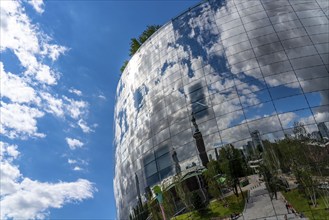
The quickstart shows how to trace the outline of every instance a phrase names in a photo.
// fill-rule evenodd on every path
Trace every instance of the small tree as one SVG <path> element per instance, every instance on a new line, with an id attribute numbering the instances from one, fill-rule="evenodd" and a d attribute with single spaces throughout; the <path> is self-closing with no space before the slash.
<path id="1" fill-rule="evenodd" d="M 315 182 L 312 177 L 310 170 L 307 166 L 303 166 L 299 165 L 296 164 L 296 167 L 294 167 L 294 171 L 296 178 L 299 183 L 299 189 L 306 197 L 310 199 L 313 206 L 316 207 L 317 205 L 317 191 Z"/>
<path id="2" fill-rule="evenodd" d="M 212 196 L 218 200 L 222 199 L 222 193 L 221 191 L 222 185 L 219 180 L 219 176 L 218 176 L 221 172 L 219 163 L 218 162 L 218 161 L 211 160 L 207 165 L 207 170 L 203 172 L 203 174 L 207 182 L 208 187 L 208 191 L 210 194 Z"/>
<path id="3" fill-rule="evenodd" d="M 160 25 L 149 25 L 138 38 L 131 38 L 129 53 L 129 56 L 132 57 L 138 50 L 143 43 L 161 27 Z M 126 60 L 120 69 L 120 70 L 122 74 L 124 70 L 128 63 Z"/>
<path id="4" fill-rule="evenodd" d="M 244 199 L 244 197 L 240 185 L 239 177 L 241 177 L 245 176 L 246 170 L 246 165 L 244 161 L 243 160 L 241 152 L 237 149 L 235 149 L 233 145 L 228 145 L 225 147 L 221 148 L 220 153 L 220 160 L 221 168 L 226 175 L 228 179 L 228 181 L 233 188 L 234 193 L 238 198 L 239 194 L 238 189 L 239 188 L 241 193 Z"/>
<path id="5" fill-rule="evenodd" d="M 150 200 L 148 203 L 149 212 L 151 213 L 152 217 L 153 220 L 162 220 L 161 213 L 161 211 L 157 202 L 153 199 L 154 200 Z"/>
<path id="6" fill-rule="evenodd" d="M 127 59 L 125 62 L 124 60 L 124 63 L 120 69 L 121 73 L 123 73 L 125 69 L 128 64 L 128 63 Z"/>
<path id="7" fill-rule="evenodd" d="M 182 179 L 181 175 L 176 175 L 174 178 L 175 189 L 177 193 L 178 196 L 183 203 L 187 209 L 187 210 L 192 211 L 193 207 L 193 206 L 191 203 L 191 193 L 188 188 L 187 186 Z"/>
<path id="8" fill-rule="evenodd" d="M 132 56 L 137 52 L 141 45 L 141 44 L 136 38 L 132 38 L 130 44 L 130 51 L 129 55 Z"/>
<path id="9" fill-rule="evenodd" d="M 142 44 L 151 36 L 162 26 L 158 25 L 149 25 L 151 26 L 147 26 L 146 30 L 144 30 L 142 34 L 137 38 L 132 38 L 131 40 L 130 47 L 130 51 L 129 55 L 132 56 L 136 53 Z"/>
<path id="10" fill-rule="evenodd" d="M 175 213 L 175 200 L 174 196 L 170 190 L 170 189 L 168 190 L 163 190 L 163 207 L 167 217 L 169 218 L 173 216 Z M 164 189 L 163 185 L 162 188 Z"/>

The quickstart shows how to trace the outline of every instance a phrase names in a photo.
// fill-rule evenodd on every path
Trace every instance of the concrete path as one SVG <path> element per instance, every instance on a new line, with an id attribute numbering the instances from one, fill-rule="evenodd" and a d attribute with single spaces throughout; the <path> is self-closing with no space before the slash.
<path id="1" fill-rule="evenodd" d="M 266 188 L 264 183 L 256 184 L 257 185 L 252 185 L 250 189 L 250 196 L 247 203 L 244 211 L 242 215 L 237 219 L 242 220 L 284 220 L 287 214 L 287 219 L 292 220 L 297 219 L 301 220 L 302 219 L 306 220 L 308 218 L 301 218 L 297 217 L 293 214 L 288 214 L 286 207 L 285 208 L 284 198 L 281 193 L 278 193 L 278 200 L 274 199 L 271 201 L 269 194 Z"/>

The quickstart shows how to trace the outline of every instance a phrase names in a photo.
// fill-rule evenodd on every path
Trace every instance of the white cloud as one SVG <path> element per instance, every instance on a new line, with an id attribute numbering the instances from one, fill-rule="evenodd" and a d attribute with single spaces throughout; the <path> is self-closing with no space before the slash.
<path id="1" fill-rule="evenodd" d="M 77 148 L 81 148 L 84 144 L 79 140 L 71 138 L 66 138 L 67 144 L 68 144 L 70 149 L 73 150 L 75 150 Z"/>
<path id="2" fill-rule="evenodd" d="M 78 122 L 79 127 L 81 128 L 84 133 L 89 133 L 93 131 L 87 124 L 84 120 L 80 119 Z"/>
<path id="3" fill-rule="evenodd" d="M 46 101 L 46 104 L 44 108 L 45 111 L 51 113 L 55 114 L 57 116 L 61 117 L 64 115 L 63 106 L 63 101 L 62 99 L 58 99 L 54 97 L 50 94 L 46 92 L 41 92 L 40 94 L 42 98 Z"/>
<path id="4" fill-rule="evenodd" d="M 43 55 L 47 55 L 53 61 L 57 60 L 60 55 L 65 53 L 69 49 L 63 46 L 57 45 L 44 44 L 43 47 L 43 49 L 41 53 Z"/>
<path id="5" fill-rule="evenodd" d="M 0 142 L 0 159 L 1 167 L 0 171 L 1 177 L 0 181 L 1 185 L 1 206 L 0 219 L 6 219 L 10 218 L 17 219 L 42 219 L 46 218 L 48 213 L 47 210 L 50 208 L 60 208 L 67 203 L 70 203 L 85 200 L 83 199 L 93 198 L 93 193 L 97 190 L 92 183 L 84 179 L 79 179 L 74 182 L 66 182 L 52 183 L 35 181 L 25 177 L 20 172 L 18 166 L 13 164 L 13 159 L 16 159 L 20 153 L 18 151 L 16 146 L 4 142 Z"/>
<path id="6" fill-rule="evenodd" d="M 12 161 L 12 160 L 17 158 L 19 155 L 20 154 L 18 150 L 16 145 L 10 145 L 6 143 L 0 141 L 0 159 L 1 161 L 5 159 Z"/>
<path id="7" fill-rule="evenodd" d="M 86 102 L 82 101 L 77 101 L 64 96 L 64 100 L 68 102 L 68 104 L 66 104 L 66 110 L 67 110 L 69 115 L 74 119 L 77 119 L 82 115 L 86 113 L 88 104 Z"/>
<path id="8" fill-rule="evenodd" d="M 105 100 L 108 99 L 103 95 L 99 95 L 98 98 Z"/>
<path id="9" fill-rule="evenodd" d="M 289 113 L 281 114 L 279 117 L 283 127 L 286 127 L 297 118 L 297 114 L 293 112 L 287 112 Z"/>
<path id="10" fill-rule="evenodd" d="M 5 72 L 7 62 L 0 62 L 1 96 L 7 98 L 1 100 L 0 113 L 1 119 L 0 134 L 12 139 L 42 138 L 46 135 L 38 131 L 38 119 L 44 117 L 46 112 L 59 117 L 70 116 L 77 122 L 87 111 L 87 103 L 83 101 L 77 101 L 51 93 L 52 85 L 56 85 L 61 75 L 51 66 L 43 62 L 47 56 L 52 61 L 56 61 L 60 55 L 65 53 L 68 49 L 63 46 L 52 43 L 53 39 L 42 31 L 37 24 L 32 24 L 23 7 L 23 1 L 1 1 L 0 8 L 0 17 L 1 21 L 0 32 L 0 52 L 5 52 L 13 53 L 19 61 L 21 72 Z M 42 182 L 25 177 L 20 171 L 19 166 L 13 163 L 21 158 L 18 146 L 5 143 L 0 141 L 0 188 L 1 208 L 0 219 L 46 219 L 50 208 L 60 208 L 67 203 L 78 202 L 92 197 L 96 189 L 92 183 L 84 179 L 79 179 L 73 182 L 67 182 L 61 181 L 54 183 Z M 27 2 L 40 14 L 44 12 L 44 3 L 40 0 L 31 0 Z M 83 143 L 76 139 L 66 138 L 71 149 L 82 147 Z M 69 160 L 68 162 L 82 169 L 87 163 L 83 160 Z"/>
<path id="11" fill-rule="evenodd" d="M 24 74 L 31 77 L 40 83 L 52 85 L 57 83 L 59 75 L 56 71 L 51 69 L 49 66 L 44 64 L 40 61 L 43 56 L 47 56 L 54 60 L 58 58 L 58 56 L 66 51 L 65 47 L 54 44 L 50 44 L 51 38 L 41 31 L 38 26 L 32 24 L 30 20 L 26 14 L 24 9 L 19 1 L 2 1 L 0 6 L 1 8 L 1 38 L 0 51 L 3 51 L 7 49 L 11 50 L 18 58 L 22 66 L 26 69 Z M 43 5 L 42 1 L 31 1 L 30 4 L 32 4 L 36 10 L 42 11 L 41 5 Z"/>
<path id="12" fill-rule="evenodd" d="M 72 159 L 68 159 L 68 163 L 70 164 L 74 164 L 78 162 L 77 161 Z"/>
<path id="13" fill-rule="evenodd" d="M 45 135 L 38 132 L 37 123 L 37 119 L 43 116 L 44 113 L 35 108 L 29 107 L 25 105 L 15 103 L 13 104 L 9 104 L 1 102 L 0 112 L 2 129 L 1 133 L 6 136 L 10 138 L 25 138 L 30 136 L 33 137 L 45 137 Z"/>
<path id="14" fill-rule="evenodd" d="M 86 167 L 88 164 L 89 163 L 85 160 L 79 159 L 68 159 L 68 164 L 71 165 L 72 170 L 75 171 L 84 171 Z"/>
<path id="15" fill-rule="evenodd" d="M 33 7 L 36 11 L 37 12 L 40 14 L 42 14 L 44 11 L 44 4 L 43 0 L 29 0 L 28 3 L 33 6 Z"/>
<path id="16" fill-rule="evenodd" d="M 19 187 L 17 183 L 21 177 L 20 170 L 19 172 L 18 166 L 13 165 L 9 160 L 1 160 L 0 164 L 1 166 L 0 174 L 1 174 L 0 184 L 1 186 L 0 196 L 3 197 L 7 195 L 10 195 L 16 192 L 19 188 Z M 1 201 L 1 208 L 2 206 L 2 199 Z M 3 211 L 2 209 L 1 213 Z"/>
<path id="17" fill-rule="evenodd" d="M 26 178 L 25 178 L 20 182 L 16 182 L 16 187 L 15 192 L 13 192 L 9 195 L 4 197 L 1 202 L 1 219 L 11 218 L 18 219 L 42 219 L 46 218 L 48 214 L 47 209 L 52 208 L 61 208 L 64 204 L 79 201 L 93 197 L 94 188 L 92 183 L 84 179 L 79 179 L 74 182 L 45 183 L 43 183 Z"/>
<path id="18" fill-rule="evenodd" d="M 84 170 L 80 167 L 79 166 L 76 166 L 72 169 L 75 171 L 81 171 Z"/>
<path id="19" fill-rule="evenodd" d="M 315 119 L 318 123 L 322 122 L 329 121 L 329 112 L 316 112 L 314 115 Z"/>
<path id="20" fill-rule="evenodd" d="M 40 102 L 40 98 L 38 98 L 36 93 L 34 89 L 31 87 L 19 77 L 9 72 L 7 73 L 5 72 L 3 63 L 1 61 L 0 63 L 0 76 L 1 80 L 0 81 L 1 85 L 0 90 L 1 97 L 6 97 L 9 99 L 13 102 L 23 103 L 27 103 L 31 102 L 38 103 Z"/>
<path id="21" fill-rule="evenodd" d="M 69 89 L 69 92 L 75 94 L 79 96 L 82 96 L 82 92 L 80 90 L 74 89 Z"/>

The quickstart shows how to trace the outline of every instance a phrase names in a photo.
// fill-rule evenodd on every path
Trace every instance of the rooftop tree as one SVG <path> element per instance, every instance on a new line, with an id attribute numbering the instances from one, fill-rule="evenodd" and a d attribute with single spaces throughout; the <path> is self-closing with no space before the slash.
<path id="1" fill-rule="evenodd" d="M 129 56 L 132 57 L 138 50 L 143 43 L 146 42 L 148 38 L 156 32 L 161 26 L 159 25 L 149 25 L 138 38 L 131 38 L 129 53 Z M 128 63 L 128 61 L 126 60 L 120 69 L 120 70 L 122 74 L 124 70 Z"/>

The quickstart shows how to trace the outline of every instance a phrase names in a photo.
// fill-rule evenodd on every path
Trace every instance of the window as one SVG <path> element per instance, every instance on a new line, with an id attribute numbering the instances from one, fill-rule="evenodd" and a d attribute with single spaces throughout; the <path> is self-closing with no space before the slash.
<path id="1" fill-rule="evenodd" d="M 148 186 L 152 186 L 166 177 L 171 174 L 172 168 L 172 164 L 171 157 L 168 145 L 163 145 L 165 146 L 160 146 L 158 149 L 153 152 L 151 152 L 147 155 L 145 156 L 143 160 L 144 164 L 144 169 L 146 180 Z"/>

